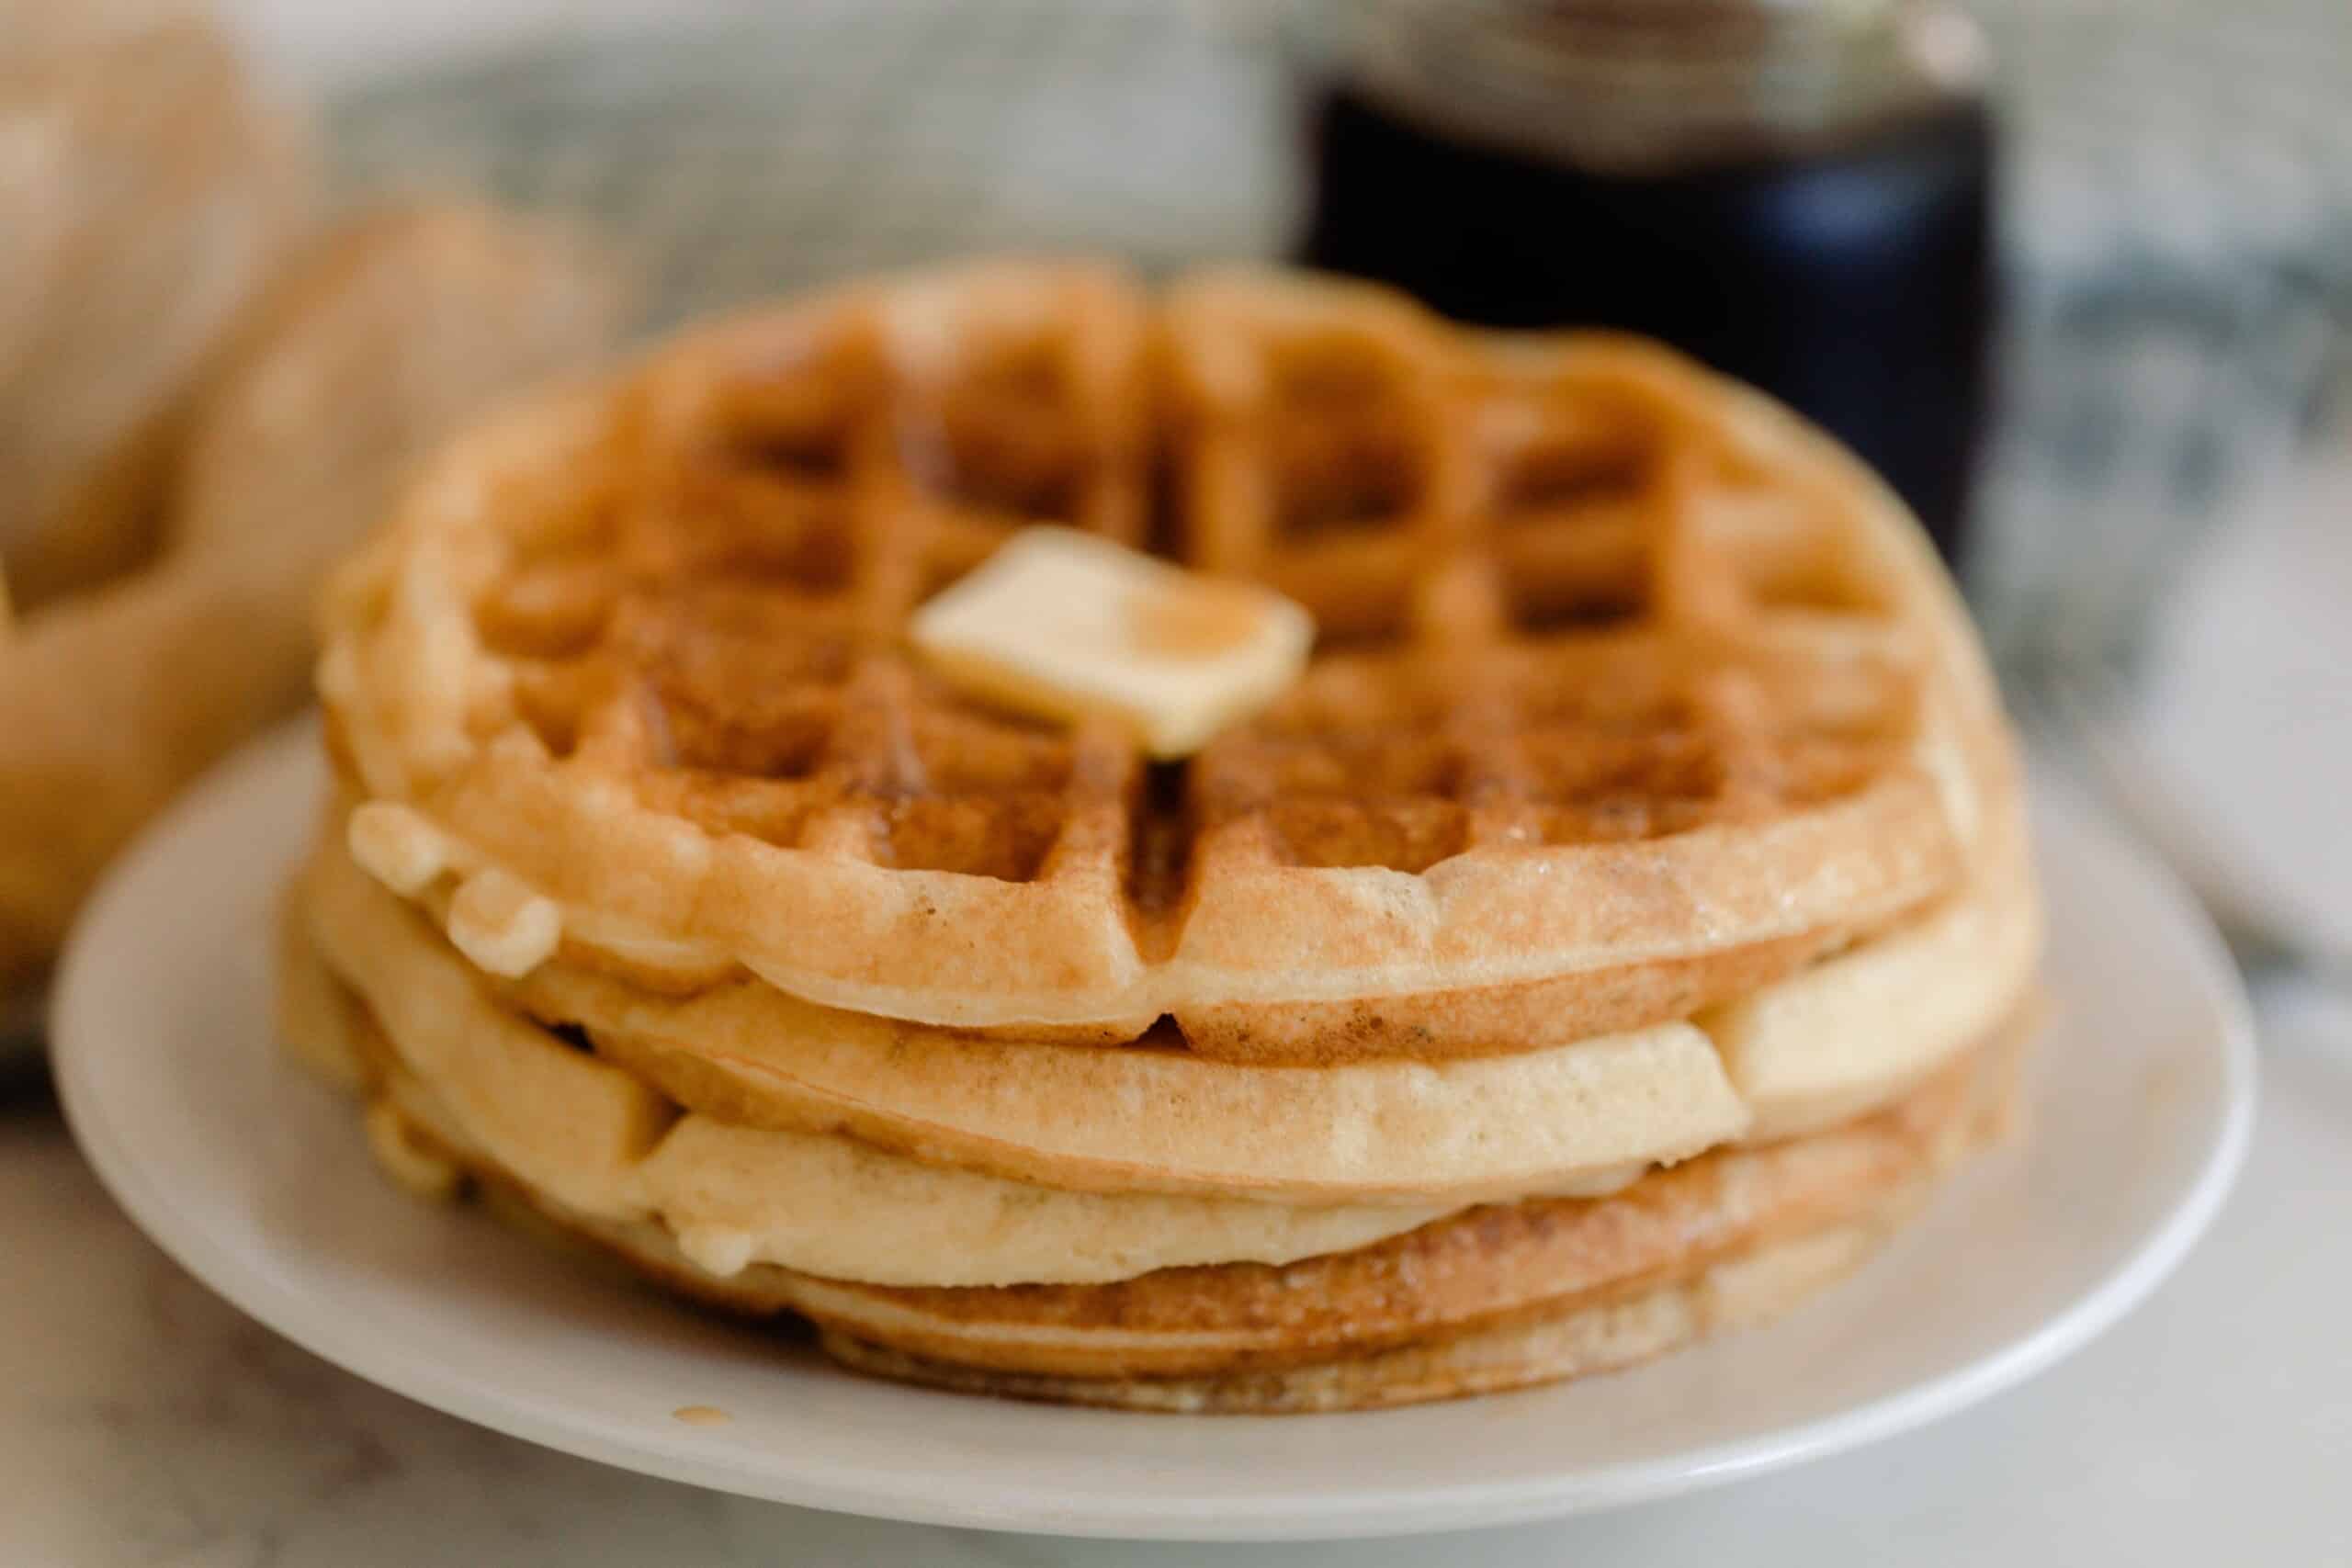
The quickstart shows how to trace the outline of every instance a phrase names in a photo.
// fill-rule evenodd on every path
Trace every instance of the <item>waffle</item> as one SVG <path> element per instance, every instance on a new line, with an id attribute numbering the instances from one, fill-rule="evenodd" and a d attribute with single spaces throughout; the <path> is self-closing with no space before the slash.
<path id="1" fill-rule="evenodd" d="M 869 285 L 704 330 L 621 376 L 526 405 L 448 449 L 329 598 L 321 682 L 339 768 L 372 806 L 369 867 L 445 911 L 450 940 L 485 970 L 522 977 L 550 960 L 672 993 L 759 980 L 824 1008 L 1031 1040 L 1121 1043 L 1168 1028 L 1198 1057 L 1272 1066 L 1519 1053 L 1658 1024 L 1747 994 L 1957 893 L 1987 827 L 2015 811 L 2007 739 L 1973 639 L 1928 548 L 1872 479 L 1784 412 L 1659 349 L 1606 336 L 1498 340 L 1456 333 L 1378 290 L 1283 276 L 1211 275 L 1150 302 L 1117 272 L 1086 265 L 1001 264 Z M 1048 728 L 956 694 L 911 662 L 899 636 L 913 608 L 1029 522 L 1069 525 L 1280 587 L 1314 610 L 1323 638 L 1301 684 L 1181 769 L 1147 767 L 1131 738 L 1106 725 Z"/>
<path id="2" fill-rule="evenodd" d="M 955 1288 L 844 1281 L 762 1261 L 715 1270 L 659 1215 L 611 1204 L 592 1181 L 546 1168 L 514 1119 L 592 1138 L 594 1122 L 572 1094 L 481 1094 L 482 1042 L 436 1037 L 445 1010 L 433 992 L 390 992 L 381 1023 L 367 1001 L 318 973 L 298 941 L 288 973 L 285 1022 L 321 1058 L 379 1095 L 369 1123 L 378 1156 L 405 1185 L 439 1196 L 469 1182 L 618 1254 L 635 1269 L 705 1302 L 754 1316 L 790 1313 L 816 1321 L 826 1350 L 851 1366 L 914 1381 L 1024 1396 L 1163 1409 L 1328 1409 L 1393 1404 L 1520 1385 L 1623 1363 L 1781 1306 L 1848 1268 L 1979 1137 L 2006 1097 L 2013 1053 L 1998 1043 L 1971 1054 L 1887 1110 L 1837 1130 L 1755 1150 L 1720 1150 L 1602 1197 L 1540 1199 L 1429 1218 L 1383 1238 L 1275 1265 L 1241 1262 L 1158 1269 L 1106 1281 Z M 1057 1231 L 1049 1194 L 1040 1193 L 1015 1230 Z M 621 1076 L 574 1054 L 564 1073 Z M 886 1201 L 860 1215 L 888 1234 L 895 1215 Z M 956 1208 L 955 1175 L 936 1173 L 937 1193 Z M 822 1186 L 806 1199 L 838 1221 Z"/>
<path id="3" fill-rule="evenodd" d="M 377 1101 L 370 1136 L 416 1188 L 435 1192 L 448 1182 L 403 1127 L 440 1128 L 439 1143 L 470 1150 L 567 1212 L 608 1224 L 651 1227 L 706 1277 L 730 1279 L 749 1265 L 775 1266 L 870 1284 L 1105 1283 L 1184 1264 L 1247 1259 L 1279 1263 L 1356 1247 L 1410 1230 L 1461 1205 L 1296 1205 L 1204 1196 L 1065 1191 L 905 1158 L 842 1136 L 740 1126 L 679 1107 L 626 1072 L 584 1055 L 528 1021 L 476 1006 L 460 963 L 397 987 L 372 971 L 364 988 L 317 956 L 300 929 L 282 965 L 281 1023 L 305 1061 Z"/>
<path id="4" fill-rule="evenodd" d="M 1704 1039 L 1687 1024 L 1538 1054 L 1436 1066 L 1374 1062 L 1311 1069 L 1237 1066 L 1150 1047 L 1119 1051 L 952 1037 L 808 1007 L 753 982 L 683 1002 L 639 994 L 605 977 L 542 972 L 510 998 L 494 995 L 423 919 L 354 868 L 327 839 L 293 896 L 308 943 L 389 1022 L 420 1013 L 400 1034 L 475 1086 L 470 1100 L 546 1154 L 539 1165 L 504 1146 L 500 1158 L 547 1185 L 592 1142 L 598 1169 L 631 1163 L 677 1106 L 726 1124 L 797 1134 L 848 1134 L 895 1154 L 1080 1192 L 1214 1194 L 1291 1202 L 1449 1206 L 1531 1192 L 1591 1192 L 1741 1134 L 1748 1118 Z M 537 1062 L 537 1086 L 513 1113 L 477 1040 Z M 639 1128 L 622 1138 L 585 1139 L 584 1126 Z M 607 1107 L 600 1112 L 552 1112 L 557 1102 Z"/>
<path id="5" fill-rule="evenodd" d="M 317 942 L 354 986 L 396 1008 L 414 995 L 449 994 L 465 1015 L 442 1030 L 491 1040 L 525 1019 L 562 1032 L 680 1105 L 736 1126 L 843 1133 L 909 1156 L 1072 1190 L 1216 1193 L 1300 1203 L 1467 1201 L 1598 1190 L 1721 1143 L 1773 1139 L 1876 1111 L 1973 1044 L 2018 1008 L 2030 983 L 2038 924 L 2021 889 L 1954 906 L 1700 1019 L 1532 1052 L 1431 1065 L 1378 1061 L 1313 1069 L 1222 1064 L 1169 1045 L 1121 1049 L 978 1039 L 815 1008 L 751 979 L 677 999 L 555 963 L 492 989 L 448 948 L 430 923 L 357 869 L 342 848 L 332 811 L 300 895 Z"/>

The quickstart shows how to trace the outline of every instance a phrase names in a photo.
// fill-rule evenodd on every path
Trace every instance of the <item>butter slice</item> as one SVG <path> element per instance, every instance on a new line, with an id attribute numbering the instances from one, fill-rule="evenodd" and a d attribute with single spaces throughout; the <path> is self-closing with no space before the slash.
<path id="1" fill-rule="evenodd" d="M 1313 619 L 1302 606 L 1263 586 L 1197 574 L 1103 539 L 1065 528 L 1036 527 L 1021 532 L 978 570 L 920 609 L 911 625 L 912 642 L 945 680 L 1005 706 L 1052 719 L 1111 718 L 1132 730 L 1150 755 L 1162 761 L 1191 755 L 1222 729 L 1268 705 L 1299 678 L 1314 637 Z"/>

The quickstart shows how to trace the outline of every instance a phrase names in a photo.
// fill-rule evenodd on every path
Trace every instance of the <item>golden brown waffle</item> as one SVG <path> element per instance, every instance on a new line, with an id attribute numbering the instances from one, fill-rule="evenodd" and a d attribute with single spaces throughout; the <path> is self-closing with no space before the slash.
<path id="1" fill-rule="evenodd" d="M 2007 1053 L 1996 1048 L 1975 1052 L 1894 1108 L 1843 1127 L 1757 1150 L 1718 1150 L 1602 1198 L 1535 1200 L 1469 1210 L 1382 1242 L 1278 1267 L 1242 1265 L 1163 1270 L 1111 1285 L 929 1291 L 819 1282 L 796 1289 L 790 1305 L 823 1326 L 924 1358 L 996 1370 L 1093 1377 L 1197 1376 L 1362 1354 L 1544 1316 L 1600 1295 L 1677 1280 L 1751 1248 L 1851 1225 L 1892 1205 L 1896 1214 L 1975 1144 L 1986 1122 L 1981 1110 L 2006 1093 Z"/>
<path id="2" fill-rule="evenodd" d="M 298 897 L 317 945 L 346 980 L 392 1015 L 432 994 L 451 997 L 436 1032 L 476 1042 L 453 1048 L 485 1075 L 522 1018 L 560 1031 L 678 1105 L 737 1126 L 850 1134 L 882 1149 L 1057 1188 L 1103 1192 L 1217 1193 L 1299 1203 L 1468 1201 L 1595 1190 L 1720 1143 L 1781 1138 L 1882 1109 L 1982 1038 L 2018 1007 L 2032 976 L 2038 922 L 2022 891 L 1959 903 L 1695 1020 L 1507 1055 L 1425 1064 L 1391 1060 L 1292 1069 L 1218 1062 L 1162 1043 L 1125 1049 L 974 1038 L 813 1007 L 750 978 L 673 998 L 555 962 L 492 990 L 441 939 L 428 918 L 376 885 L 342 852 L 332 814 Z M 541 1039 L 536 1049 L 585 1073 L 587 1058 Z"/>
<path id="3" fill-rule="evenodd" d="M 412 1037 L 420 1071 L 427 1050 L 445 1094 L 501 1121 L 518 1145 L 474 1133 L 505 1164 L 548 1182 L 551 1170 L 589 1171 L 600 1190 L 625 1191 L 659 1131 L 681 1108 L 731 1125 L 803 1133 L 844 1133 L 903 1156 L 1074 1191 L 1227 1195 L 1314 1206 L 1347 1202 L 1447 1207 L 1498 1197 L 1610 1190 L 1657 1161 L 1680 1158 L 1741 1134 L 1749 1118 L 1704 1036 L 1681 1022 L 1544 1052 L 1436 1065 L 1385 1062 L 1288 1070 L 1215 1063 L 1180 1050 L 1101 1048 L 970 1039 L 815 1009 L 750 981 L 683 1000 L 638 993 L 601 976 L 544 968 L 510 996 L 496 995 L 416 911 L 378 886 L 326 845 L 293 888 L 308 942 L 396 1036 Z"/>
<path id="4" fill-rule="evenodd" d="M 369 858 L 407 893 L 445 890 L 453 939 L 484 966 L 520 975 L 549 956 L 686 991 L 741 972 L 830 1007 L 967 1029 L 1126 1041 L 1170 1015 L 1195 1053 L 1261 1064 L 1512 1052 L 1664 1021 L 1755 988 L 1952 890 L 1984 818 L 2014 812 L 1998 710 L 1948 584 L 1900 509 L 1844 455 L 1774 407 L 1660 350 L 1610 337 L 1493 341 L 1455 333 L 1378 290 L 1275 276 L 1215 276 L 1179 286 L 1158 309 L 1108 268 L 1003 264 L 863 287 L 690 336 L 623 378 L 528 406 L 447 451 L 331 599 L 322 682 L 340 763 L 363 795 L 401 806 Z M 1316 612 L 1324 642 L 1300 686 L 1182 769 L 1146 769 L 1131 739 L 1106 725 L 1056 730 L 955 695 L 914 666 L 899 638 L 911 609 L 1026 522 L 1069 524 L 1280 586 Z"/>
<path id="5" fill-rule="evenodd" d="M 902 1039 L 900 1055 L 976 1058 L 945 1083 L 946 1120 L 977 1119 L 995 1138 L 908 1128 L 903 1101 L 933 1091 L 939 1062 L 868 1077 L 864 1105 L 754 1092 L 766 1079 L 727 1072 L 745 1043 L 723 1027 L 700 1047 L 656 1046 L 629 1035 L 627 1012 L 598 1010 L 592 1028 L 551 1026 L 503 1003 L 414 910 L 375 886 L 328 845 L 297 885 L 282 991 L 290 1041 L 340 1079 L 350 1053 L 314 1049 L 360 1027 L 318 998 L 320 968 L 364 1010 L 391 1100 L 421 1115 L 552 1201 L 589 1218 L 658 1224 L 694 1260 L 724 1275 L 761 1260 L 842 1280 L 927 1285 L 1110 1281 L 1182 1262 L 1283 1261 L 1392 1235 L 1477 1201 L 1611 1193 L 1637 1182 L 1645 1167 L 1736 1138 L 1739 1108 L 1717 1071 L 1698 1104 L 1683 1107 L 1668 1055 L 1634 1037 L 1433 1068 L 1396 1063 L 1284 1070 L 1217 1064 L 1183 1054 Z M 1841 1069 L 1859 1048 L 1875 1049 L 1866 1100 L 1848 1083 L 1840 1122 L 1883 1111 L 1995 1032 L 2018 1008 L 2018 975 L 1975 983 L 1996 952 L 1964 946 L 1939 951 L 1941 974 L 1898 951 L 1889 986 L 1849 983 L 1845 1000 L 1789 981 L 1794 1006 L 1765 1000 L 1749 1051 L 1791 1057 L 1808 1048 Z M 761 1033 L 764 1065 L 822 1080 L 844 1024 L 770 1017 Z M 1074 1160 L 1039 1158 L 1040 1122 L 1055 1111 L 1097 1124 L 1125 1162 L 1096 1161 L 1068 1183 Z M 1665 1036 L 1689 1035 L 1702 1058 L 1710 1047 L 1689 1025 L 1668 1025 Z M 1794 1013 L 1789 1039 L 1774 1043 L 1770 1021 Z M 1363 1191 L 1330 1179 L 1332 1165 L 1374 1187 Z M 690 1002 L 682 1021 L 720 1024 Z M 1204 1183 L 1204 1150 L 1221 1180 Z M 1756 1123 L 1788 1119 L 1764 1106 Z"/>
<path id="6" fill-rule="evenodd" d="M 1762 1149 L 1717 1151 L 1603 1198 L 1537 1200 L 1466 1211 L 1366 1245 L 1278 1265 L 1231 1263 L 1159 1269 L 1104 1283 L 947 1288 L 844 1282 L 762 1262 L 721 1275 L 697 1264 L 659 1216 L 610 1206 L 575 1175 L 555 1173 L 501 1121 L 547 1119 L 538 1102 L 512 1099 L 491 1115 L 431 1026 L 443 1011 L 431 998 L 395 993 L 398 1027 L 379 1028 L 367 1005 L 315 974 L 298 942 L 286 976 L 284 1021 L 311 1054 L 375 1094 L 370 1140 L 394 1177 L 429 1196 L 451 1192 L 467 1178 L 616 1253 L 637 1269 L 701 1301 L 757 1316 L 786 1312 L 816 1320 L 828 1350 L 851 1365 L 918 1381 L 1024 1396 L 1167 1409 L 1342 1409 L 1488 1391 L 1618 1365 L 1784 1305 L 1844 1270 L 1973 1145 L 1997 1129 L 2014 1076 L 2014 1041 L 1997 1037 L 1887 1110 L 1846 1126 Z"/>
<path id="7" fill-rule="evenodd" d="M 658 1090 L 516 1016 L 481 1008 L 454 960 L 411 989 L 388 988 L 380 971 L 347 979 L 299 932 L 281 966 L 280 1026 L 301 1060 L 370 1099 L 369 1137 L 403 1181 L 429 1192 L 448 1188 L 452 1177 L 404 1127 L 438 1128 L 440 1143 L 470 1150 L 568 1213 L 660 1233 L 695 1269 L 718 1280 L 763 1264 L 869 1284 L 991 1285 L 1012 1281 L 1113 1282 L 1171 1266 L 1252 1259 L 1283 1263 L 1398 1235 L 1463 1205 L 1287 1204 L 1237 1198 L 1069 1191 L 910 1159 L 840 1134 L 741 1126 L 668 1102 Z"/>
<path id="8" fill-rule="evenodd" d="M 1182 1318 L 1121 1334 L 1098 1319 L 1074 1325 L 1008 1291 L 1000 1314 L 964 1316 L 981 1293 L 846 1290 L 776 1269 L 718 1284 L 685 1267 L 658 1230 L 601 1223 L 566 1213 L 489 1168 L 460 1165 L 466 1179 L 499 1216 L 559 1242 L 582 1243 L 684 1298 L 741 1317 L 814 1321 L 822 1353 L 854 1371 L 967 1393 L 1158 1413 L 1280 1415 L 1370 1410 L 1504 1392 L 1621 1369 L 1686 1347 L 1714 1333 L 1770 1321 L 1839 1280 L 1914 1213 L 1972 1140 L 1957 1133 L 1836 1208 L 1842 1219 L 1808 1215 L 1790 1235 L 1768 1235 L 1651 1269 L 1624 1255 L 1585 1258 L 1572 1277 L 1600 1280 L 1473 1327 L 1447 1326 L 1381 1346 L 1295 1344 L 1283 1349 L 1221 1359 L 1217 1318 L 1247 1310 L 1248 1289 L 1233 1303 L 1217 1299 L 1245 1273 L 1281 1279 L 1292 1270 L 1179 1270 L 1166 1278 Z M 1625 1211 L 1596 1205 L 1584 1223 L 1600 1232 L 1623 1220 Z M 1297 1293 L 1318 1287 L 1329 1258 L 1307 1261 Z M 1245 1336 L 1264 1348 L 1283 1333 L 1271 1324 Z M 1444 1239 L 1457 1242 L 1476 1220 L 1453 1222 Z M 1119 1291 L 1109 1287 L 1096 1304 L 1114 1312 Z M 1504 1260 L 1478 1258 L 1478 1272 Z M 1206 1370 L 1151 1371 L 1158 1364 Z"/>
<path id="9" fill-rule="evenodd" d="M 818 1340 L 825 1354 L 859 1372 L 968 1393 L 1157 1413 L 1272 1415 L 1336 1413 L 1393 1407 L 1504 1392 L 1615 1371 L 1662 1356 L 1723 1331 L 1761 1324 L 1794 1308 L 1853 1270 L 1917 1209 L 1939 1169 L 1871 1193 L 1849 1220 L 1586 1290 L 1499 1324 L 1339 1357 L 1182 1376 L 1001 1370 L 914 1355 L 841 1328 L 821 1329 Z"/>

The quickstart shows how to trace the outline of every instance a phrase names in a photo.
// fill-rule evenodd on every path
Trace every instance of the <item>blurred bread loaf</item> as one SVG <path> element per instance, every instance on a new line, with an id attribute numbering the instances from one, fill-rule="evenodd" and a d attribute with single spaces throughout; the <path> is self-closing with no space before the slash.
<path id="1" fill-rule="evenodd" d="M 225 327 L 287 254 L 311 205 L 311 174 L 300 123 L 267 105 L 225 40 L 205 19 L 156 6 L 77 5 L 62 0 L 0 0 L 0 141 L 8 166 L 0 195 L 0 541 L 19 606 L 28 609 L 132 568 L 152 549 L 173 443 L 194 378 Z"/>
<path id="2" fill-rule="evenodd" d="M 202 382 L 196 416 L 178 456 L 168 532 L 171 549 L 198 554 L 252 554 L 254 568 L 311 579 L 384 513 L 406 462 L 497 392 L 576 367 L 616 332 L 626 292 L 616 266 L 577 232 L 459 198 L 393 205 L 347 220 L 314 242 L 244 317 Z"/>
<path id="3" fill-rule="evenodd" d="M 178 789 L 264 722 L 300 705 L 308 689 L 311 601 L 322 568 L 374 521 L 418 449 L 501 389 L 593 359 L 618 327 L 628 291 L 610 259 L 570 232 L 465 201 L 437 201 L 362 215 L 324 232 L 282 270 L 216 344 L 164 462 L 163 553 L 153 567 L 96 590 L 31 605 L 0 649 L 0 985 L 37 975 L 105 862 Z"/>

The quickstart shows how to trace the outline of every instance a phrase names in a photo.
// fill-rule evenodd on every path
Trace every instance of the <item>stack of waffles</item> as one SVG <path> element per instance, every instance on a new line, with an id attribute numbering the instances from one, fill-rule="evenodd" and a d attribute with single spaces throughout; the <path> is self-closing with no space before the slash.
<path id="1" fill-rule="evenodd" d="M 288 907 L 283 1008 L 289 1042 L 364 1095 L 368 1142 L 401 1179 L 548 1222 L 702 1303 L 810 1324 L 824 1352 L 857 1370 L 953 1388 L 1156 1410 L 1328 1411 L 1499 1390 L 1624 1364 L 1780 1309 L 1851 1267 L 2004 1118 L 2040 934 L 2010 738 L 1963 611 L 1914 525 L 1856 463 L 1777 406 L 1648 344 L 1606 335 L 1474 335 L 1379 290 L 1282 273 L 1214 272 L 1150 295 L 1112 266 L 1001 263 L 868 283 L 700 330 L 598 383 L 542 394 L 447 447 L 329 594 L 320 682 L 337 787 Z M 1207 573 L 1271 584 L 1313 613 L 1316 648 L 1299 681 L 1182 762 L 1155 761 L 1119 722 L 1048 723 L 968 695 L 910 646 L 917 608 L 1035 524 L 1090 531 Z"/>

